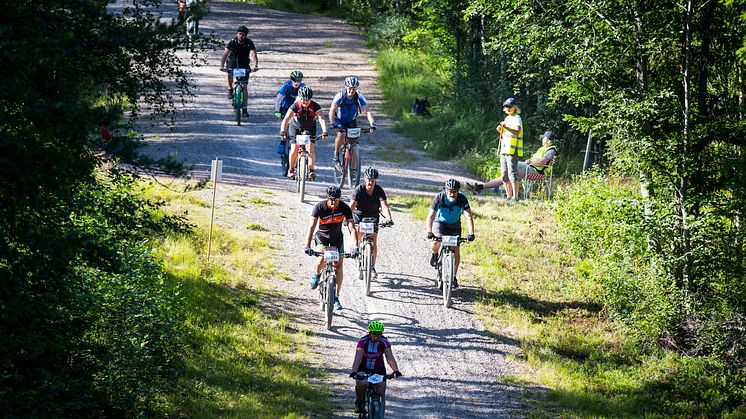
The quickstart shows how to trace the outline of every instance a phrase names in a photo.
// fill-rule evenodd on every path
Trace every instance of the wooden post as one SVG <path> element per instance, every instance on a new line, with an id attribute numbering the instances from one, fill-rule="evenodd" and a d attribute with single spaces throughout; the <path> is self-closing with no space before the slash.
<path id="1" fill-rule="evenodd" d="M 211 178 L 213 182 L 213 195 L 211 212 L 211 216 L 208 240 L 207 258 L 207 262 L 209 262 L 211 253 L 211 243 L 213 227 L 216 197 L 217 184 L 222 178 L 222 160 L 220 160 L 216 157 L 212 162 L 211 171 Z"/>

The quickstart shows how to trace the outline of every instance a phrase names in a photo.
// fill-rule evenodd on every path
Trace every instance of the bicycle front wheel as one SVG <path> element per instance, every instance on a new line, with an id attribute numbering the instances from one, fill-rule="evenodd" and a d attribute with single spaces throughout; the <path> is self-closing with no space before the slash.
<path id="1" fill-rule="evenodd" d="M 326 287 L 326 326 L 327 330 L 331 329 L 332 320 L 333 314 L 334 301 L 335 293 L 335 285 L 336 279 L 334 275 L 330 275 L 327 279 Z"/>
<path id="2" fill-rule="evenodd" d="M 446 308 L 451 307 L 451 299 L 452 287 L 453 279 L 455 275 L 455 257 L 453 251 L 447 251 L 444 256 L 443 265 L 442 281 L 443 289 L 443 303 Z"/>
<path id="3" fill-rule="evenodd" d="M 368 419 L 383 419 L 383 412 L 382 403 L 379 398 L 370 398 L 368 405 Z"/>
<path id="4" fill-rule="evenodd" d="M 350 149 L 349 153 L 348 168 L 348 184 L 351 191 L 360 183 L 361 169 L 361 165 L 359 147 L 354 144 Z"/>
<path id="5" fill-rule="evenodd" d="M 299 179 L 299 185 L 300 201 L 304 203 L 305 190 L 306 186 L 306 182 L 308 174 L 308 157 L 304 154 L 300 157 L 301 159 L 299 165 L 299 173 L 296 174 L 300 176 Z"/>
<path id="6" fill-rule="evenodd" d="M 372 249 L 372 245 L 369 241 L 364 244 L 362 256 L 363 260 L 364 293 L 366 297 L 370 295 L 371 281 Z"/>
<path id="7" fill-rule="evenodd" d="M 242 104 L 243 100 L 240 89 L 241 89 L 239 84 L 238 87 L 234 88 L 234 98 L 233 103 L 235 114 L 235 119 L 239 127 L 241 124 L 241 120 L 242 114 L 241 116 Z"/>

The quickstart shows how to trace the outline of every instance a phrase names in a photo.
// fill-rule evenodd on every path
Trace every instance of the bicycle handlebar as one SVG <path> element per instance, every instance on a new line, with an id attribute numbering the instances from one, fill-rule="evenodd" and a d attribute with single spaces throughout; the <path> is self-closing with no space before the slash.
<path id="1" fill-rule="evenodd" d="M 221 68 L 220 71 L 228 73 L 233 72 L 231 71 L 235 68 Z M 258 67 L 254 68 L 248 67 L 250 68 L 246 68 L 250 74 L 251 73 L 258 71 L 259 69 Z"/>
<path id="2" fill-rule="evenodd" d="M 356 379 L 361 379 L 359 380 L 367 379 L 371 375 L 365 372 L 358 372 L 356 376 L 352 376 L 349 378 Z M 384 375 L 385 379 L 392 379 L 395 377 L 395 373 L 390 373 L 392 374 L 388 374 Z"/>
<path id="3" fill-rule="evenodd" d="M 468 238 L 459 237 L 457 240 L 458 240 L 458 243 L 467 243 L 469 242 Z M 442 238 L 438 237 L 433 237 L 433 241 L 441 242 L 442 240 Z"/>
<path id="4" fill-rule="evenodd" d="M 331 127 L 334 129 L 338 131 L 339 132 L 347 132 L 347 129 L 349 128 L 337 127 Z M 362 133 L 370 133 L 370 132 L 375 130 L 376 129 L 364 128 L 360 128 Z"/>
<path id="5" fill-rule="evenodd" d="M 340 255 L 342 255 L 346 258 L 352 258 L 356 257 L 356 254 L 352 253 L 340 253 Z M 324 254 L 324 252 L 311 251 L 314 253 L 310 254 L 306 253 L 307 254 L 310 256 L 323 256 Z"/>

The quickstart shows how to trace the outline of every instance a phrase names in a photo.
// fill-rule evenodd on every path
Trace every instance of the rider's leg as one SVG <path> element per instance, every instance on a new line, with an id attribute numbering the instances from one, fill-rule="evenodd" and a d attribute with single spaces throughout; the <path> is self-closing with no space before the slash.
<path id="1" fill-rule="evenodd" d="M 325 265 L 325 262 L 323 256 L 320 256 L 317 262 L 316 271 L 317 276 L 318 274 L 319 276 L 321 272 Z"/>
<path id="2" fill-rule="evenodd" d="M 315 171 L 315 143 L 311 142 L 308 147 L 309 147 L 309 171 Z"/>
<path id="3" fill-rule="evenodd" d="M 335 157 L 338 156 L 339 150 L 341 145 L 344 140 L 344 133 L 342 132 L 337 132 L 335 139 L 334 154 Z"/>
<path id="4" fill-rule="evenodd" d="M 379 236 L 375 232 L 372 236 L 372 261 L 371 259 L 372 266 L 375 266 L 377 255 L 377 237 Z"/>
<path id="5" fill-rule="evenodd" d="M 455 268 L 454 275 L 456 275 L 458 271 L 459 267 L 460 259 L 460 247 L 456 245 L 454 253 Z"/>
<path id="6" fill-rule="evenodd" d="M 439 252 L 440 248 L 441 242 L 433 240 L 430 245 L 432 252 L 437 254 Z"/>
<path id="7" fill-rule="evenodd" d="M 356 400 L 360 401 L 364 401 L 365 399 L 365 393 L 367 389 L 368 385 L 368 384 L 367 380 L 364 380 L 356 379 L 355 391 L 356 395 Z"/>
<path id="8" fill-rule="evenodd" d="M 291 148 L 289 156 L 289 170 L 294 170 L 296 164 L 298 159 L 298 151 L 299 147 L 297 144 L 293 143 L 291 146 Z"/>
<path id="9" fill-rule="evenodd" d="M 385 381 L 378 385 L 378 393 L 381 397 L 382 407 L 382 417 L 385 410 L 385 399 L 386 387 L 386 383 Z"/>
<path id="10" fill-rule="evenodd" d="M 229 91 L 232 91 L 233 87 L 233 76 L 232 72 L 228 71 L 227 76 L 228 85 Z"/>
<path id="11" fill-rule="evenodd" d="M 340 255 L 340 259 L 339 261 L 335 263 L 336 283 L 336 297 L 339 297 L 341 290 L 343 279 L 343 258 L 341 252 Z"/>
<path id="12" fill-rule="evenodd" d="M 247 83 L 243 85 L 243 93 L 244 91 L 243 98 L 242 109 L 247 109 L 248 91 L 248 83 Z"/>

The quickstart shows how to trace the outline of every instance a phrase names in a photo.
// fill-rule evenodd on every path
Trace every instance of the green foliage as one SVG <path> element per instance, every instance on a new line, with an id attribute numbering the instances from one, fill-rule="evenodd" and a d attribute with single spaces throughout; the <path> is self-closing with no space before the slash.
<path id="1" fill-rule="evenodd" d="M 374 19 L 374 23 L 368 28 L 367 39 L 367 46 L 381 48 L 390 47 L 399 44 L 411 25 L 410 20 L 404 16 L 396 14 L 385 14 Z"/>

